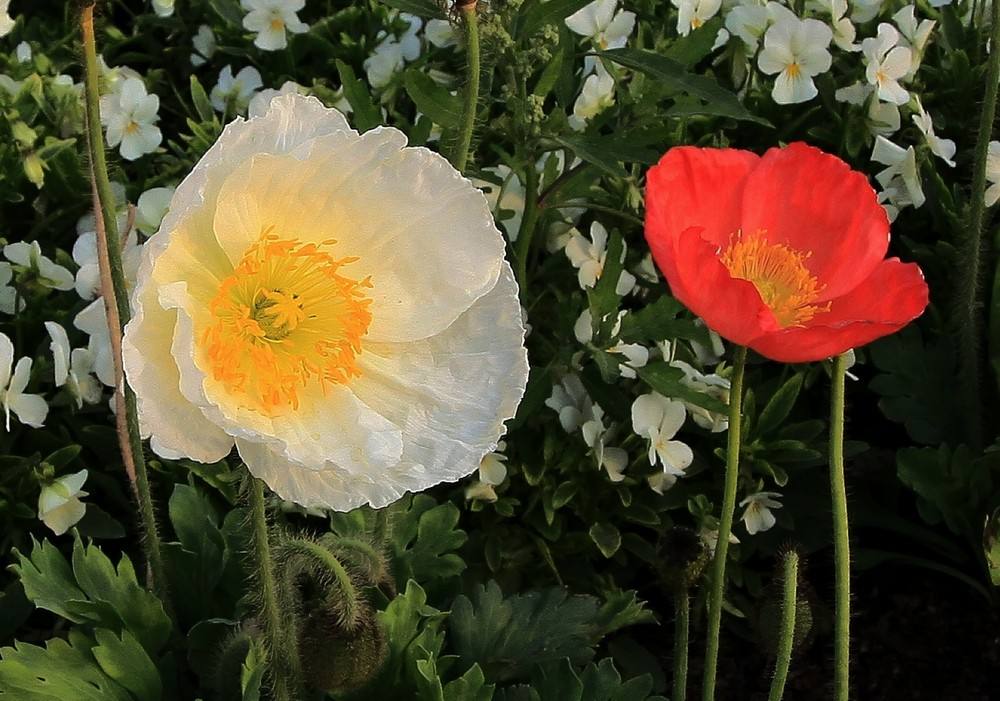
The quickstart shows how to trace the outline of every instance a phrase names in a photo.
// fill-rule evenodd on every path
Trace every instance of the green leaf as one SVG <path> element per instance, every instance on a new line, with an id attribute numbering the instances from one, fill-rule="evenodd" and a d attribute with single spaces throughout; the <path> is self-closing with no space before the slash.
<path id="1" fill-rule="evenodd" d="M 494 691 L 494 686 L 486 684 L 484 675 L 479 665 L 473 665 L 463 676 L 448 683 L 443 689 L 443 701 L 491 701 Z"/>
<path id="2" fill-rule="evenodd" d="M 161 697 L 162 683 L 156 666 L 133 635 L 127 631 L 123 631 L 121 638 L 106 629 L 96 629 L 95 634 L 96 645 L 91 652 L 104 672 L 141 701 L 159 701 Z"/>
<path id="3" fill-rule="evenodd" d="M 988 571 L 991 581 L 994 586 L 1000 587 L 1000 506 L 987 519 L 983 534 L 983 548 Z"/>
<path id="4" fill-rule="evenodd" d="M 409 69 L 404 76 L 404 86 L 407 93 L 414 102 L 418 110 L 427 116 L 435 123 L 446 128 L 458 126 L 462 118 L 462 103 L 459 97 L 450 93 L 447 89 L 439 85 L 426 73 L 417 69 Z"/>
<path id="5" fill-rule="evenodd" d="M 595 620 L 594 631 L 594 636 L 603 638 L 611 633 L 630 626 L 656 622 L 655 617 L 651 611 L 645 608 L 645 604 L 638 597 L 635 591 L 614 591 L 607 594 L 605 601 L 601 606 Z"/>
<path id="6" fill-rule="evenodd" d="M 55 451 L 44 458 L 42 462 L 49 465 L 58 472 L 75 460 L 83 448 L 79 445 L 69 445 Z"/>
<path id="7" fill-rule="evenodd" d="M 204 122 L 212 122 L 215 118 L 215 113 L 208 96 L 205 90 L 196 75 L 192 74 L 189 81 L 192 100 L 198 117 Z"/>
<path id="8" fill-rule="evenodd" d="M 639 310 L 628 313 L 622 320 L 621 335 L 622 339 L 628 342 L 655 342 L 680 338 L 697 341 L 705 345 L 709 344 L 708 330 L 689 318 L 678 318 L 684 308 L 682 304 L 672 297 L 664 295 L 655 302 L 646 306 Z"/>
<path id="9" fill-rule="evenodd" d="M 383 4 L 406 13 L 412 14 L 419 17 L 435 19 L 447 19 L 447 15 L 442 5 L 432 0 L 378 0 Z"/>
<path id="10" fill-rule="evenodd" d="M 641 144 L 636 144 L 635 140 L 620 136 L 561 135 L 554 137 L 557 142 L 570 149 L 581 159 L 597 167 L 612 177 L 625 177 L 627 173 L 620 163 L 639 163 L 649 165 L 657 161 L 658 155 L 655 151 Z"/>
<path id="11" fill-rule="evenodd" d="M 721 16 L 717 16 L 691 32 L 686 36 L 676 38 L 662 54 L 668 58 L 678 62 L 686 68 L 691 68 L 711 53 L 719 31 L 723 26 L 724 21 Z"/>
<path id="12" fill-rule="evenodd" d="M 595 286 L 587 292 L 594 328 L 594 344 L 603 348 L 610 340 L 613 328 L 617 321 L 619 304 L 621 297 L 617 291 L 617 285 L 624 267 L 625 249 L 623 239 L 618 231 L 614 230 L 610 233 L 604 268 Z"/>
<path id="13" fill-rule="evenodd" d="M 371 94 L 365 84 L 357 78 L 352 68 L 342 60 L 337 59 L 336 64 L 343 89 L 344 96 L 352 107 L 355 126 L 363 132 L 375 127 L 381 123 L 381 114 L 377 106 L 372 102 Z"/>
<path id="14" fill-rule="evenodd" d="M 433 498 L 426 495 L 416 495 L 408 502 L 403 503 L 404 510 L 396 515 L 392 537 L 395 554 L 394 561 L 397 582 L 400 587 L 411 578 L 426 583 L 457 576 L 466 569 L 465 563 L 454 551 L 461 547 L 467 539 L 465 532 L 456 527 L 460 518 L 459 509 L 450 503 L 437 505 Z"/>
<path id="15" fill-rule="evenodd" d="M 637 375 L 655 391 L 669 398 L 678 398 L 713 412 L 728 415 L 728 406 L 720 400 L 693 389 L 682 383 L 685 374 L 680 368 L 672 367 L 668 363 L 660 361 L 647 364 L 644 368 L 636 368 Z"/>
<path id="16" fill-rule="evenodd" d="M 560 24 L 568 17 L 589 4 L 589 0 L 533 0 L 523 4 L 518 20 L 516 31 L 516 37 L 528 39 L 547 24 Z"/>
<path id="17" fill-rule="evenodd" d="M 758 435 L 767 435 L 781 427 L 793 408 L 801 389 L 804 377 L 804 373 L 796 373 L 783 384 L 772 396 L 760 414 L 756 426 Z"/>
<path id="18" fill-rule="evenodd" d="M 241 28 L 242 26 L 243 15 L 238 0 L 208 0 L 208 3 L 218 16 L 231 26 Z"/>
<path id="19" fill-rule="evenodd" d="M 33 547 L 29 557 L 15 550 L 14 554 L 19 562 L 11 567 L 21 580 L 26 597 L 37 607 L 50 611 L 73 623 L 82 623 L 90 619 L 74 602 L 86 601 L 87 597 L 77 585 L 70 565 L 58 548 L 46 539 L 40 543 L 32 538 Z"/>
<path id="20" fill-rule="evenodd" d="M 242 701 L 260 701 L 262 683 L 266 669 L 265 654 L 259 643 L 251 640 L 250 649 L 242 666 L 241 677 Z"/>
<path id="21" fill-rule="evenodd" d="M 623 48 L 598 52 L 599 55 L 629 68 L 642 72 L 674 90 L 703 100 L 706 104 L 702 113 L 728 117 L 739 120 L 753 122 L 766 126 L 772 126 L 768 121 L 755 115 L 745 108 L 736 95 L 722 87 L 711 77 L 689 72 L 682 63 L 651 51 Z"/>
<path id="22" fill-rule="evenodd" d="M 621 535 L 617 527 L 612 524 L 605 522 L 599 522 L 592 525 L 589 530 L 589 534 L 591 539 L 606 558 L 610 558 L 617 552 L 621 545 Z"/>

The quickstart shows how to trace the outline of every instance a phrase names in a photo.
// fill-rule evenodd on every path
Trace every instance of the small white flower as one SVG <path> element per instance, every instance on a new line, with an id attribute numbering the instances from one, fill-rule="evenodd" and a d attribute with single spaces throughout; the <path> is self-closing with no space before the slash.
<path id="1" fill-rule="evenodd" d="M 727 13 L 725 21 L 725 27 L 731 34 L 740 38 L 746 46 L 750 54 L 756 53 L 760 41 L 770 25 L 772 20 L 772 14 L 769 7 L 751 2 L 735 6 Z M 783 10 L 787 9 L 775 3 L 769 3 Z"/>
<path id="2" fill-rule="evenodd" d="M 644 367 L 649 361 L 649 349 L 639 344 L 620 342 L 607 349 L 607 352 L 624 355 L 627 361 L 619 367 L 621 376 L 628 379 L 636 379 L 636 368 Z M 589 309 L 584 309 L 574 326 L 574 335 L 580 343 L 586 345 L 593 340 L 592 314 Z M 612 335 L 618 335 L 621 321 L 625 314 L 622 310 L 612 331 Z"/>
<path id="3" fill-rule="evenodd" d="M 523 216 L 525 205 L 525 189 L 516 173 L 503 164 L 493 167 L 489 167 L 482 169 L 486 172 L 494 174 L 502 182 L 498 185 L 495 183 L 477 179 L 473 180 L 476 186 L 483 190 L 491 209 L 508 238 L 512 243 L 517 240 Z"/>
<path id="4" fill-rule="evenodd" d="M 700 393 L 728 404 L 731 384 L 729 380 L 713 373 L 708 375 L 703 374 L 686 362 L 679 360 L 672 360 L 669 365 L 681 369 L 684 373 L 684 377 L 681 381 L 683 385 Z M 684 404 L 697 425 L 714 433 L 721 432 L 728 429 L 728 415 L 714 412 L 686 400 Z"/>
<path id="5" fill-rule="evenodd" d="M 684 423 L 686 416 L 686 409 L 682 402 L 669 399 L 655 392 L 639 396 L 633 403 L 631 410 L 634 433 L 649 440 L 648 455 L 650 465 L 661 464 L 664 472 L 678 476 L 683 475 L 685 470 L 693 461 L 693 453 L 690 447 L 684 443 L 673 439 Z"/>
<path id="6" fill-rule="evenodd" d="M 119 146 L 120 155 L 127 160 L 135 160 L 145 154 L 153 152 L 163 140 L 160 129 L 155 125 L 158 120 L 159 98 L 155 95 L 148 94 L 142 79 L 130 77 L 123 81 L 115 91 L 101 97 L 101 121 L 106 127 L 107 140 L 110 147 Z"/>
<path id="7" fill-rule="evenodd" d="M 866 125 L 870 134 L 888 136 L 899 130 L 901 123 L 901 119 L 898 104 L 882 102 L 873 97 L 877 88 L 867 83 L 858 82 L 836 91 L 834 96 L 837 101 L 861 106 L 867 104 L 867 116 Z"/>
<path id="8" fill-rule="evenodd" d="M 9 16 L 9 4 L 10 0 L 0 0 L 0 38 L 10 33 L 15 25 L 15 20 Z"/>
<path id="9" fill-rule="evenodd" d="M 45 326 L 52 340 L 50 346 L 53 355 L 55 384 L 58 388 L 66 385 L 78 408 L 82 408 L 84 402 L 91 404 L 99 402 L 102 396 L 102 388 L 94 376 L 94 357 L 92 352 L 85 348 L 71 349 L 67 333 L 62 326 L 54 322 L 46 321 Z"/>
<path id="10" fill-rule="evenodd" d="M 634 29 L 636 17 L 635 13 L 624 10 L 617 11 L 618 0 L 596 0 L 565 19 L 565 24 L 570 30 L 579 35 L 589 38 L 595 48 L 602 51 L 613 49 L 623 48 Z M 584 75 L 589 74 L 598 63 L 595 56 L 585 56 Z"/>
<path id="11" fill-rule="evenodd" d="M 498 446 L 498 451 L 486 454 L 482 459 L 478 472 L 478 479 L 466 489 L 466 498 L 491 502 L 495 502 L 498 498 L 494 487 L 501 485 L 507 477 L 507 469 L 505 464 L 507 457 L 501 452 L 506 448 L 502 440 Z"/>
<path id="12" fill-rule="evenodd" d="M 591 418 L 583 423 L 581 430 L 584 441 L 592 450 L 598 465 L 604 469 L 612 482 L 621 482 L 624 478 L 624 471 L 628 463 L 628 457 L 627 452 L 620 448 L 608 447 L 605 443 L 608 436 L 608 431 L 603 421 L 604 413 L 601 407 L 595 404 L 592 408 Z"/>
<path id="13" fill-rule="evenodd" d="M 844 51 L 852 52 L 857 51 L 859 47 L 854 44 L 856 33 L 855 26 L 847 15 L 849 10 L 847 0 L 816 0 L 815 5 L 830 16 L 831 25 L 833 32 L 833 43 Z"/>
<path id="14" fill-rule="evenodd" d="M 394 75 L 403 69 L 406 62 L 415 60 L 419 56 L 420 50 L 420 40 L 417 34 L 422 25 L 422 21 L 417 17 L 401 12 L 398 16 L 407 23 L 408 27 L 399 38 L 381 31 L 379 36 L 381 40 L 372 54 L 363 63 L 369 83 L 375 88 L 382 88 L 388 85 Z"/>
<path id="15" fill-rule="evenodd" d="M 41 253 L 40 244 L 36 241 L 32 242 L 17 242 L 4 246 L 3 254 L 10 262 L 32 272 L 41 284 L 49 288 L 66 291 L 74 287 L 74 276 L 64 267 L 55 263 Z"/>
<path id="16" fill-rule="evenodd" d="M 710 20 L 717 14 L 722 5 L 722 0 L 671 0 L 672 4 L 678 9 L 677 31 L 682 36 L 687 36 L 692 30 L 697 29 Z"/>
<path id="17" fill-rule="evenodd" d="M 990 186 L 985 192 L 985 203 L 987 207 L 992 207 L 1000 198 L 1000 141 L 990 141 L 988 147 L 988 152 L 986 162 L 986 178 L 990 182 Z"/>
<path id="18" fill-rule="evenodd" d="M 578 269 L 578 281 L 581 288 L 585 290 L 594 287 L 602 275 L 606 261 L 608 233 L 604 226 L 595 221 L 590 227 L 590 241 L 577 231 L 572 234 L 564 249 L 567 256 L 574 267 Z M 616 292 L 620 295 L 625 295 L 635 287 L 635 277 L 627 271 L 623 270 L 616 286 Z M 622 258 L 624 261 L 625 250 L 623 246 Z"/>
<path id="19" fill-rule="evenodd" d="M 15 47 L 15 54 L 18 62 L 27 63 L 32 60 L 32 50 L 30 45 L 26 41 L 22 41 Z"/>
<path id="20" fill-rule="evenodd" d="M 168 17 L 173 15 L 175 7 L 175 0 L 152 0 L 152 4 L 155 14 L 160 17 Z"/>
<path id="21" fill-rule="evenodd" d="M 86 511 L 86 506 L 80 499 L 89 495 L 82 488 L 88 478 L 88 471 L 84 469 L 76 473 L 61 477 L 50 483 L 43 486 L 40 493 L 38 504 L 38 518 L 57 535 L 62 535 L 82 519 Z"/>
<path id="22" fill-rule="evenodd" d="M 711 529 L 702 527 L 699 534 L 713 556 L 717 546 L 719 533 L 717 529 Z M 734 545 L 739 544 L 740 542 L 737 536 L 731 532 L 728 540 L 729 544 Z"/>
<path id="23" fill-rule="evenodd" d="M 457 45 L 459 35 L 451 21 L 438 19 L 432 19 L 427 21 L 425 28 L 425 34 L 429 42 L 433 45 L 439 48 L 445 48 Z"/>
<path id="24" fill-rule="evenodd" d="M 293 81 L 285 81 L 279 90 L 271 89 L 265 89 L 253 96 L 249 103 L 248 110 L 248 117 L 263 116 L 267 111 L 272 100 L 276 97 L 292 93 L 305 95 L 307 90 L 305 87 Z"/>
<path id="25" fill-rule="evenodd" d="M 852 6 L 851 19 L 858 24 L 863 24 L 870 21 L 876 17 L 879 13 L 884 0 L 852 0 Z"/>
<path id="26" fill-rule="evenodd" d="M 669 490 L 677 481 L 677 475 L 671 474 L 663 471 L 659 471 L 647 477 L 647 483 L 651 490 L 662 496 L 665 491 Z"/>
<path id="27" fill-rule="evenodd" d="M 628 465 L 629 458 L 626 450 L 616 447 L 604 447 L 601 461 L 601 465 L 605 470 L 611 482 L 615 483 L 620 482 L 625 478 L 624 472 Z"/>
<path id="28" fill-rule="evenodd" d="M 147 236 L 155 233 L 167 211 L 174 192 L 174 187 L 157 187 L 145 191 L 139 196 L 136 206 L 135 227 Z M 127 241 L 125 249 L 129 247 Z M 132 244 L 136 244 L 133 239 Z"/>
<path id="29" fill-rule="evenodd" d="M 692 340 L 690 344 L 697 360 L 703 367 L 718 364 L 725 353 L 725 347 L 721 338 L 715 331 L 708 329 L 708 345 Z M 704 328 L 704 322 L 700 319 L 696 319 L 694 324 Z"/>
<path id="30" fill-rule="evenodd" d="M 578 376 L 574 374 L 568 374 L 561 379 L 559 384 L 554 385 L 550 397 L 545 401 L 545 405 L 557 413 L 561 425 L 566 432 L 572 434 L 592 417 L 594 405 Z"/>
<path id="31" fill-rule="evenodd" d="M 203 65 L 212 58 L 216 50 L 216 39 L 214 33 L 209 25 L 201 24 L 196 34 L 193 39 L 193 44 L 195 51 L 191 54 L 190 59 L 192 64 L 197 67 Z"/>
<path id="32" fill-rule="evenodd" d="M 912 116 L 914 122 L 923 134 L 932 152 L 951 167 L 955 167 L 954 157 L 957 150 L 956 143 L 952 140 L 939 137 L 935 134 L 932 118 L 924 109 L 919 99 L 915 97 L 918 112 Z"/>
<path id="33" fill-rule="evenodd" d="M 885 188 L 890 188 L 895 183 L 901 183 L 907 194 L 909 202 L 915 207 L 919 207 L 924 203 L 925 199 L 916 162 L 916 153 L 912 146 L 904 149 L 882 136 L 877 136 L 872 155 L 872 161 L 888 166 L 876 175 L 876 180 Z"/>
<path id="34" fill-rule="evenodd" d="M 758 66 L 764 74 L 777 75 L 772 93 L 773 98 L 777 104 L 792 104 L 808 101 L 818 94 L 812 78 L 829 70 L 832 60 L 828 47 L 833 37 L 833 31 L 824 23 L 814 19 L 801 20 L 790 13 L 777 15 L 773 25 L 768 28 L 764 36 L 764 48 L 758 59 Z"/>
<path id="35" fill-rule="evenodd" d="M 923 55 L 935 25 L 935 21 L 927 19 L 922 20 L 918 23 L 915 14 L 915 9 L 914 5 L 908 5 L 894 14 L 892 18 L 901 36 L 900 45 L 908 47 L 911 51 L 911 64 L 909 70 L 904 78 L 908 79 L 913 77 L 919 68 L 922 61 Z"/>
<path id="36" fill-rule="evenodd" d="M 108 327 L 105 307 L 102 299 L 98 298 L 92 302 L 74 317 L 73 323 L 74 327 L 87 334 L 89 338 L 87 349 L 90 353 L 93 363 L 93 371 L 103 385 L 110 387 L 115 387 L 115 376 L 114 361 Z"/>
<path id="37" fill-rule="evenodd" d="M 253 67 L 244 67 L 234 77 L 231 66 L 227 65 L 220 72 L 217 84 L 211 91 L 210 98 L 212 106 L 220 113 L 224 113 L 231 104 L 237 113 L 243 113 L 247 108 L 252 97 L 263 84 L 258 70 Z"/>
<path id="38" fill-rule="evenodd" d="M 41 395 L 23 393 L 30 379 L 30 374 L 33 360 L 29 357 L 21 357 L 14 367 L 14 346 L 6 334 L 0 333 L 0 401 L 4 409 L 6 430 L 10 432 L 10 416 L 12 411 L 22 423 L 37 428 L 43 425 L 48 412 L 48 405 Z"/>
<path id="39" fill-rule="evenodd" d="M 249 12 L 243 19 L 243 28 L 256 33 L 254 44 L 259 48 L 266 51 L 273 51 L 287 48 L 287 32 L 298 34 L 308 31 L 308 25 L 300 21 L 296 13 L 304 8 L 305 0 L 241 0 L 241 6 Z"/>
<path id="40" fill-rule="evenodd" d="M 740 502 L 740 506 L 746 507 L 741 517 L 749 534 L 754 535 L 760 532 L 767 531 L 775 525 L 776 520 L 771 510 L 782 506 L 777 499 L 781 497 L 781 493 L 765 491 L 761 491 L 748 496 Z"/>
<path id="41" fill-rule="evenodd" d="M 586 78 L 581 91 L 574 104 L 573 113 L 568 120 L 570 127 L 578 132 L 584 130 L 588 121 L 607 108 L 614 104 L 615 83 L 611 75 L 600 66 L 597 71 Z"/>
<path id="42" fill-rule="evenodd" d="M 10 315 L 15 314 L 15 300 L 17 300 L 17 311 L 23 310 L 26 304 L 24 299 L 18 297 L 16 288 L 10 284 L 13 278 L 14 273 L 11 264 L 5 261 L 0 261 L 0 312 Z"/>
<path id="43" fill-rule="evenodd" d="M 84 300 L 93 300 L 100 294 L 101 286 L 96 234 L 93 228 L 93 218 L 83 217 L 78 224 L 79 234 L 72 251 L 73 259 L 79 266 L 74 285 L 79 296 Z M 137 245 L 137 232 L 133 228 L 125 238 L 122 255 L 127 280 L 134 280 L 141 256 L 141 248 Z M 128 214 L 122 213 L 119 217 L 120 228 L 124 229 L 125 218 Z"/>
<path id="44" fill-rule="evenodd" d="M 911 49 L 899 45 L 900 37 L 899 32 L 890 24 L 880 23 L 877 37 L 862 40 L 861 47 L 866 65 L 866 78 L 869 83 L 877 88 L 878 99 L 900 105 L 906 104 L 909 100 L 909 93 L 899 83 L 910 70 L 912 59 Z"/>
<path id="45" fill-rule="evenodd" d="M 131 78 L 142 80 L 141 74 L 126 65 L 111 67 L 110 68 L 102 56 L 98 56 L 99 69 L 101 76 L 102 86 L 108 94 L 120 92 L 125 81 Z M 72 84 L 71 77 L 68 82 Z"/>

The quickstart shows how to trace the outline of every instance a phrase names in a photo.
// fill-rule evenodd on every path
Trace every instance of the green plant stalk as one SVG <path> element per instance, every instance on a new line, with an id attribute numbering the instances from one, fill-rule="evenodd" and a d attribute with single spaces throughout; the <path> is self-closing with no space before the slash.
<path id="1" fill-rule="evenodd" d="M 685 586 L 680 586 L 675 594 L 674 660 L 673 681 L 673 693 L 670 701 L 685 701 L 687 689 L 690 609 L 690 594 Z"/>
<path id="2" fill-rule="evenodd" d="M 121 337 L 130 318 L 128 288 L 121 257 L 122 246 L 115 213 L 115 203 L 108 175 L 100 117 L 99 98 L 99 74 L 93 16 L 94 4 L 82 8 L 81 22 L 85 75 L 85 103 L 87 138 L 93 183 L 100 210 L 94 214 L 104 226 L 97 226 L 102 266 L 102 287 L 105 294 L 110 293 L 114 300 L 105 300 L 106 306 L 117 313 L 117 323 L 113 323 L 115 314 L 109 314 L 109 331 L 115 356 L 116 373 L 121 384 L 119 395 L 119 410 L 124 410 L 127 441 L 122 441 L 122 455 L 137 498 L 147 560 L 151 572 L 152 582 L 168 613 L 172 613 L 169 591 L 139 427 L 135 395 L 123 377 L 121 353 Z"/>
<path id="3" fill-rule="evenodd" d="M 743 382 L 747 351 L 745 347 L 739 346 L 736 350 L 729 402 L 729 418 L 726 467 L 723 502 L 719 525 L 718 538 L 712 565 L 711 582 L 708 603 L 708 623 L 702 701 L 714 701 L 719 650 L 719 640 L 726 579 L 726 570 L 729 542 L 735 510 L 740 458 Z"/>
<path id="4" fill-rule="evenodd" d="M 517 281 L 522 292 L 522 297 L 528 286 L 527 271 L 528 260 L 531 254 L 531 248 L 539 214 L 538 203 L 538 196 L 539 176 L 533 163 L 529 162 L 526 168 L 525 177 L 525 206 L 515 250 L 516 254 L 516 273 Z"/>
<path id="5" fill-rule="evenodd" d="M 480 49 L 476 0 L 458 3 L 465 32 L 466 48 L 466 84 L 464 94 L 463 120 L 460 125 L 452 158 L 452 165 L 463 174 L 466 170 L 478 108 L 480 75 Z"/>
<path id="6" fill-rule="evenodd" d="M 834 358 L 832 377 L 829 452 L 835 564 L 834 697 L 836 701 L 847 701 L 849 696 L 850 616 L 850 550 L 846 485 L 844 473 L 844 420 L 845 380 L 847 365 L 847 355 L 843 354 Z"/>
<path id="7" fill-rule="evenodd" d="M 966 269 L 957 284 L 955 317 L 958 322 L 958 343 L 961 387 L 965 396 L 965 406 L 970 407 L 972 414 L 965 423 L 967 433 L 966 440 L 975 451 L 983 446 L 983 410 L 980 383 L 983 368 L 982 347 L 982 264 L 984 240 L 986 173 L 988 150 L 997 109 L 998 93 L 1000 89 L 1000 51 L 995 49 L 1000 46 L 1000 3 L 993 1 L 991 11 L 992 20 L 990 41 L 994 49 L 989 55 L 984 94 L 974 161 L 968 231 L 961 257 Z"/>
<path id="8" fill-rule="evenodd" d="M 795 551 L 788 551 L 783 558 L 783 590 L 782 613 L 780 633 L 773 677 L 769 695 L 769 701 L 782 701 L 795 640 L 797 603 L 798 555 Z"/>
<path id="9" fill-rule="evenodd" d="M 269 527 L 266 510 L 264 483 L 247 472 L 247 491 L 251 532 L 251 547 L 252 569 L 255 573 L 266 645 L 267 663 L 274 701 L 296 701 L 298 686 L 296 671 L 298 667 L 296 641 L 290 640 L 286 632 L 281 593 L 278 587 L 270 545 Z"/>

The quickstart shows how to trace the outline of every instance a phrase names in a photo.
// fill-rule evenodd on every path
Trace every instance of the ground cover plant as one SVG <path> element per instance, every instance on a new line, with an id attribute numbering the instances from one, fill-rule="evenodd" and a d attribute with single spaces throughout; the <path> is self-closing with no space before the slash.
<path id="1" fill-rule="evenodd" d="M 804 0 L 494 0 L 119 0 L 90 3 L 0 0 L 0 404 L 0 700 L 415 699 L 419 701 L 533 701 L 994 699 L 1000 682 L 1000 411 L 1000 259 L 997 254 L 1000 146 L 995 128 L 1000 59 L 1000 6 L 985 0 Z"/>

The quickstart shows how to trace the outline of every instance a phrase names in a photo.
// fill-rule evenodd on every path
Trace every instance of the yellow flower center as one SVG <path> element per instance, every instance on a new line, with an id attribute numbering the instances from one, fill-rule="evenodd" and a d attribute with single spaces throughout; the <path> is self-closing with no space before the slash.
<path id="1" fill-rule="evenodd" d="M 200 338 L 209 359 L 214 379 L 221 382 L 229 392 L 246 398 L 252 407 L 270 416 L 299 406 L 299 391 L 314 382 L 324 391 L 328 384 L 345 383 L 359 374 L 355 358 L 361 351 L 361 341 L 372 321 L 365 289 L 371 287 L 370 277 L 359 281 L 341 275 L 338 269 L 358 258 L 335 258 L 322 249 L 335 243 L 331 240 L 316 244 L 280 238 L 268 228 L 246 253 L 229 277 L 223 280 L 209 307 L 213 321 Z"/>
<path id="2" fill-rule="evenodd" d="M 125 134 L 133 135 L 140 130 L 140 125 L 136 121 L 132 120 L 125 126 Z"/>
<path id="3" fill-rule="evenodd" d="M 795 250 L 786 245 L 767 242 L 766 231 L 759 230 L 754 234 L 748 236 L 739 231 L 719 258 L 733 278 L 741 279 L 751 282 L 782 328 L 803 325 L 818 313 L 829 310 L 829 304 L 813 304 L 824 288 L 804 264 L 812 253 Z"/>
<path id="4" fill-rule="evenodd" d="M 787 66 L 787 71 L 789 78 L 795 79 L 800 75 L 801 71 L 801 67 L 797 62 L 793 62 Z"/>
<path id="5" fill-rule="evenodd" d="M 285 23 L 283 19 L 279 16 L 273 16 L 270 21 L 270 25 L 271 29 L 276 31 L 284 29 Z"/>

